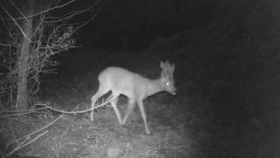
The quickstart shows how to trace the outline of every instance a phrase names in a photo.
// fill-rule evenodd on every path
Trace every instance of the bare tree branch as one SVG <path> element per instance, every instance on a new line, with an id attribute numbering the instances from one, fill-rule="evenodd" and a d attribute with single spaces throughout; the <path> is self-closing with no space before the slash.
<path id="1" fill-rule="evenodd" d="M 34 142 L 44 135 L 48 133 L 48 131 L 45 131 L 39 134 L 29 141 L 25 142 L 22 143 L 15 147 L 12 151 L 8 152 L 5 156 L 9 157 L 10 156 L 16 152 L 17 151 Z"/>
<path id="2" fill-rule="evenodd" d="M 23 29 L 13 16 L 1 5 L 0 6 L 9 17 L 14 23 L 20 31 L 25 38 L 30 42 L 31 42 L 31 40 L 26 34 Z"/>
<path id="3" fill-rule="evenodd" d="M 45 24 L 44 20 L 46 16 L 47 15 L 43 15 L 40 17 L 39 24 L 38 23 L 35 29 L 34 28 L 33 36 L 35 36 L 40 29 L 42 29 L 44 22 Z M 40 35 L 39 33 L 39 36 L 43 36 L 43 31 Z M 40 38 L 37 42 L 41 42 Z"/>
<path id="4" fill-rule="evenodd" d="M 73 32 L 74 34 L 76 32 L 83 27 L 87 25 L 87 24 L 95 19 L 100 11 L 101 11 L 101 8 L 97 8 L 97 9 L 94 15 L 93 15 L 85 22 L 79 25 Z M 103 1 L 101 0 L 97 0 L 96 4 L 95 2 L 95 6 L 96 6 Z"/>
<path id="5" fill-rule="evenodd" d="M 10 0 L 7 2 L 11 2 L 10 3 L 19 13 L 24 19 L 24 21 L 25 19 L 27 23 L 28 20 L 24 14 L 13 1 L 14 0 Z"/>
<path id="6" fill-rule="evenodd" d="M 67 13 L 67 15 L 62 16 L 64 17 L 55 17 L 47 19 L 46 19 L 45 23 L 57 23 L 62 21 L 67 20 L 79 15 L 89 11 L 95 7 L 93 6 L 88 8 L 87 8 L 76 11 L 73 11 L 69 13 Z"/>
<path id="7" fill-rule="evenodd" d="M 43 10 L 37 13 L 35 13 L 31 15 L 26 16 L 26 18 L 31 18 L 44 14 L 56 9 L 62 8 L 71 4 L 72 3 L 73 3 L 77 0 L 71 0 L 63 4 L 54 6 L 54 7 L 46 9 L 47 10 Z M 20 18 L 16 18 L 19 19 L 23 19 L 21 16 Z"/>
<path id="8" fill-rule="evenodd" d="M 0 43 L 0 46 L 7 47 L 11 47 L 11 44 L 5 43 Z"/>
<path id="9" fill-rule="evenodd" d="M 103 102 L 104 103 L 98 104 L 98 105 L 84 110 L 74 111 L 67 111 L 55 108 L 50 106 L 46 104 L 34 104 L 38 106 L 43 106 L 53 111 L 59 112 L 65 114 L 76 114 L 89 112 L 104 106 L 108 104 L 111 101 L 115 99 L 117 99 L 111 95 Z"/>
<path id="10" fill-rule="evenodd" d="M 8 56 L 10 61 L 6 62 L 8 72 L 3 75 L 7 81 L 0 83 L 1 92 L 4 89 L 8 94 L 15 93 L 16 88 L 17 76 L 19 69 L 16 65 L 18 65 L 18 55 L 22 53 L 19 48 L 22 45 L 21 40 L 22 36 L 28 40 L 30 49 L 28 59 L 27 68 L 27 74 L 28 82 L 29 94 L 34 95 L 39 91 L 40 82 L 39 78 L 42 73 L 53 73 L 58 62 L 54 60 L 51 57 L 72 48 L 77 47 L 73 34 L 90 22 L 93 21 L 101 9 L 100 10 L 99 4 L 104 0 L 94 0 L 94 4 L 86 8 L 70 10 L 63 15 L 57 14 L 51 14 L 57 11 L 56 9 L 64 9 L 71 6 L 72 4 L 78 0 L 59 0 L 44 4 L 34 3 L 33 5 L 25 4 L 30 6 L 22 8 L 31 9 L 29 13 L 22 9 L 20 5 L 14 0 L 7 0 L 9 7 L 4 7 L 7 5 L 0 3 L 0 6 L 5 14 L 0 15 L 1 20 L 7 30 L 6 36 L 11 39 L 7 41 L 0 41 L 0 47 L 12 49 L 9 53 L 5 53 L 5 57 Z M 31 33 L 27 34 L 26 30 L 24 30 L 23 24 L 32 20 L 32 24 Z M 83 21 L 73 19 L 77 16 L 83 14 L 88 18 Z M 31 10 L 41 9 L 37 13 L 31 12 Z M 16 10 L 16 15 L 8 9 Z M 51 17 L 50 15 L 60 15 L 56 17 Z M 72 23 L 75 20 L 76 23 Z M 1 60 L 5 58 L 0 58 Z"/>

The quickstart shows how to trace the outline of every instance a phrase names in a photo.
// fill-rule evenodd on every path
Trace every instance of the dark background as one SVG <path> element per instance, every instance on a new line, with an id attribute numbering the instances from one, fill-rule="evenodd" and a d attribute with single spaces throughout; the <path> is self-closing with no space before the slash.
<path id="1" fill-rule="evenodd" d="M 113 1 L 107 0 L 109 1 L 102 1 L 99 5 L 96 19 L 84 30 L 86 34 L 83 39 L 90 45 L 96 48 L 127 49 L 140 49 L 147 48 L 154 39 L 162 37 L 167 38 L 177 33 L 181 33 L 184 31 L 191 31 L 199 29 L 211 32 L 229 34 L 235 39 L 241 36 L 260 36 L 266 34 L 277 21 L 277 1 L 229 1 L 231 0 L 223 1 L 216 0 L 214 1 L 192 1 L 176 0 L 172 1 L 168 0 L 155 0 L 151 1 L 145 0 L 141 1 L 133 0 L 127 0 Z"/>

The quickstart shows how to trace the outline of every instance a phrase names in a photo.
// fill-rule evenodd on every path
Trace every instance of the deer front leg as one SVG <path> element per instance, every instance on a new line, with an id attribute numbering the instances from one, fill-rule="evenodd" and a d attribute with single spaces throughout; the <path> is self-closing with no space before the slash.
<path id="1" fill-rule="evenodd" d="M 129 116 L 133 110 L 135 106 L 135 101 L 133 99 L 129 99 L 127 107 L 124 118 L 123 119 L 121 124 L 124 125 L 126 122 Z"/>
<path id="2" fill-rule="evenodd" d="M 144 107 L 142 99 L 141 101 L 139 101 L 141 100 L 137 101 L 138 106 L 140 110 L 141 115 L 144 122 L 145 130 L 146 134 L 151 134 L 151 132 L 147 124 L 147 122 L 146 113 Z"/>
<path id="3" fill-rule="evenodd" d="M 111 102 L 111 104 L 116 115 L 118 120 L 119 124 L 122 124 L 122 121 L 120 112 L 118 108 L 117 109 L 118 96 L 114 98 Z"/>

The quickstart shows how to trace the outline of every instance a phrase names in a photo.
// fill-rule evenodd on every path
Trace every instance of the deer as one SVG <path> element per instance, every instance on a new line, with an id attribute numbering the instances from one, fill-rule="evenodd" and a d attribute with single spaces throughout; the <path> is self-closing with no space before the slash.
<path id="1" fill-rule="evenodd" d="M 159 77 L 155 79 L 146 78 L 139 74 L 128 70 L 124 68 L 120 67 L 108 67 L 99 73 L 98 78 L 99 85 L 98 89 L 95 94 L 91 98 L 91 107 L 93 110 L 98 99 L 111 91 L 112 98 L 109 102 L 113 109 L 120 125 L 124 125 L 126 122 L 129 116 L 134 109 L 136 104 L 140 111 L 141 116 L 144 123 L 145 131 L 146 134 L 151 134 L 150 128 L 147 123 L 147 118 L 143 102 L 145 99 L 151 96 L 160 92 L 167 92 L 172 95 L 176 95 L 176 89 L 174 85 L 174 79 L 173 75 L 175 70 L 175 65 L 171 64 L 167 61 L 165 62 L 161 61 L 160 63 L 161 73 Z M 128 99 L 127 103 L 127 107 L 122 120 L 121 114 L 117 106 L 119 95 L 125 95 Z M 90 120 L 93 121 L 94 119 L 94 111 L 92 110 L 90 116 Z"/>

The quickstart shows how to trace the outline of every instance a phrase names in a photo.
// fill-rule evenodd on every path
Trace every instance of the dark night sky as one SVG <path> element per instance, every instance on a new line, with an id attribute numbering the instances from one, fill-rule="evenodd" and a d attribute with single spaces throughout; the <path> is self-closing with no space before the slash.
<path id="1" fill-rule="evenodd" d="M 275 17 L 271 16 L 277 9 L 277 7 L 273 8 L 275 3 L 273 0 L 268 2 L 245 0 L 234 1 L 226 0 L 228 1 L 218 0 L 214 1 L 196 0 L 123 0 L 116 1 L 110 0 L 104 0 L 100 6 L 101 9 L 96 18 L 90 25 L 88 25 L 82 34 L 84 42 L 88 45 L 101 48 L 105 48 L 109 47 L 113 49 L 142 49 L 148 47 L 154 39 L 162 37 L 167 38 L 175 34 L 188 30 L 199 29 L 206 30 L 212 27 L 215 27 L 216 31 L 221 33 L 233 31 L 235 35 L 246 34 L 252 34 L 257 35 L 268 30 Z M 257 14 L 253 15 L 255 11 Z M 258 13 L 260 10 L 261 14 Z"/>
<path id="2" fill-rule="evenodd" d="M 215 7 L 217 7 L 214 2 L 210 2 L 202 3 L 198 1 L 190 1 L 178 0 L 174 1 L 166 0 L 152 0 L 154 1 L 146 0 L 121 0 L 119 1 L 105 0 L 102 6 L 102 8 L 96 19 L 91 25 L 87 26 L 85 38 L 88 44 L 100 47 L 113 47 L 119 49 L 119 48 L 130 49 L 147 47 L 150 41 L 158 37 L 167 37 L 179 32 L 195 27 L 204 27 L 209 23 L 213 17 Z"/>

